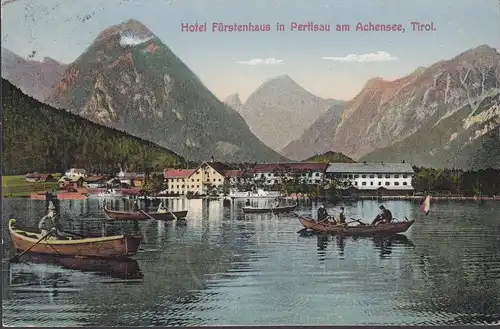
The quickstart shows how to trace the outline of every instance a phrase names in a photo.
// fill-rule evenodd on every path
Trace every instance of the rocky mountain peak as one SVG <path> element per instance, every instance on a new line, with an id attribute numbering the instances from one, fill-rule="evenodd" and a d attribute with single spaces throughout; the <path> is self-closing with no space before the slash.
<path id="1" fill-rule="evenodd" d="M 141 23 L 135 20 L 129 20 L 102 31 L 92 44 L 66 71 L 64 76 L 54 89 L 47 102 L 55 107 L 67 109 L 92 121 L 112 127 L 169 148 L 189 159 L 199 160 L 214 156 L 225 161 L 284 160 L 278 154 L 267 147 L 253 135 L 243 119 L 235 110 L 224 104 L 213 95 L 193 72 L 156 36 Z"/>
<path id="2" fill-rule="evenodd" d="M 316 122 L 313 129 L 308 130 L 299 140 L 288 147 L 284 155 L 291 158 L 299 158 L 330 149 L 335 149 L 355 159 L 381 148 L 385 148 L 410 136 L 425 126 L 432 126 L 444 118 L 451 116 L 459 109 L 474 108 L 478 101 L 493 90 L 500 88 L 500 55 L 494 48 L 484 45 L 463 52 L 447 60 L 439 61 L 426 68 L 419 68 L 408 75 L 389 82 L 376 77 L 366 82 L 364 88 L 350 101 L 345 104 L 341 122 L 337 125 Z M 455 131 L 456 127 L 444 127 L 448 131 Z M 309 150 L 309 154 L 302 154 L 304 149 Z M 323 145 L 316 142 L 321 139 Z M 421 147 L 425 149 L 425 142 Z M 425 152 L 420 148 L 418 152 Z"/>
<path id="3" fill-rule="evenodd" d="M 225 98 L 223 102 L 233 108 L 238 110 L 243 104 L 240 97 L 238 93 L 234 93 Z"/>
<path id="4" fill-rule="evenodd" d="M 94 42 L 101 42 L 106 39 L 116 38 L 118 36 L 122 37 L 123 42 L 123 38 L 136 39 L 146 39 L 151 38 L 155 36 L 145 25 L 138 21 L 134 19 L 130 19 L 119 24 L 107 28 L 100 33 Z"/>

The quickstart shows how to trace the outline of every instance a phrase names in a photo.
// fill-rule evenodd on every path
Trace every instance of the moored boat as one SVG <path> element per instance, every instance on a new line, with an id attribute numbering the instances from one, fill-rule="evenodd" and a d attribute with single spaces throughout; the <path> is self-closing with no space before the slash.
<path id="1" fill-rule="evenodd" d="M 167 221 L 171 221 L 175 219 L 175 218 L 179 219 L 183 219 L 187 216 L 188 210 L 182 211 L 168 212 L 160 212 L 162 213 L 157 212 L 145 213 L 141 211 L 137 212 L 119 211 L 110 210 L 106 207 L 103 209 L 109 220 L 133 220 L 138 221 L 147 220 L 152 218 L 158 220 Z M 172 214 L 173 213 L 175 217 Z"/>
<path id="2" fill-rule="evenodd" d="M 292 211 L 297 207 L 297 203 L 294 204 L 294 205 L 278 207 L 270 208 L 265 208 L 247 207 L 243 207 L 242 209 L 244 213 L 284 213 Z"/>
<path id="3" fill-rule="evenodd" d="M 117 258 L 128 257 L 136 254 L 142 240 L 141 236 L 130 235 L 126 234 L 124 235 L 84 238 L 76 238 L 68 237 L 57 239 L 45 239 L 37 243 L 41 237 L 40 234 L 21 230 L 15 227 L 16 219 L 10 219 L 8 225 L 10 235 L 15 248 L 23 251 L 32 247 L 29 252 L 33 253 L 66 256 L 95 257 L 102 258 Z"/>
<path id="4" fill-rule="evenodd" d="M 280 197 L 281 193 L 278 191 L 266 191 L 262 189 L 258 189 L 257 192 L 245 191 L 247 192 L 231 191 L 227 198 L 233 199 L 238 198 L 264 199 L 275 198 Z"/>
<path id="5" fill-rule="evenodd" d="M 351 235 L 384 235 L 402 233 L 407 231 L 412 225 L 416 221 L 412 220 L 401 222 L 393 222 L 388 224 L 368 225 L 344 226 L 323 222 L 316 222 L 314 219 L 303 216 L 299 216 L 299 221 L 305 228 L 317 233 Z"/>

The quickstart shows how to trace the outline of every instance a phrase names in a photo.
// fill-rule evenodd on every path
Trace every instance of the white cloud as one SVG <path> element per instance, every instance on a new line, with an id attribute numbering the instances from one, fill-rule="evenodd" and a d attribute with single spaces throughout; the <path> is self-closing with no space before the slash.
<path id="1" fill-rule="evenodd" d="M 247 65 L 279 65 L 284 61 L 282 60 L 281 60 L 273 58 L 267 58 L 263 59 L 259 58 L 255 58 L 248 61 L 239 61 L 236 63 Z"/>
<path id="2" fill-rule="evenodd" d="M 322 57 L 323 59 L 330 60 L 346 62 L 356 62 L 360 63 L 371 62 L 380 62 L 397 60 L 400 58 L 390 55 L 389 53 L 381 51 L 377 51 L 376 53 L 370 53 L 358 55 L 354 54 L 350 54 L 344 57 Z"/>

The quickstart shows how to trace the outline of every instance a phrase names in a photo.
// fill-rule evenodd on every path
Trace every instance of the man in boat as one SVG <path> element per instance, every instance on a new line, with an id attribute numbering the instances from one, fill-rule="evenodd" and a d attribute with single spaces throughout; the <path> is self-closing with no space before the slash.
<path id="1" fill-rule="evenodd" d="M 274 201 L 273 208 L 275 208 L 279 207 L 280 203 L 279 199 L 277 197 Z"/>
<path id="2" fill-rule="evenodd" d="M 320 222 L 324 221 L 328 221 L 328 219 L 329 215 L 324 207 L 324 205 L 320 205 L 319 209 L 317 211 L 317 221 Z"/>
<path id="3" fill-rule="evenodd" d="M 340 207 L 340 212 L 336 218 L 336 223 L 339 225 L 345 225 L 346 223 L 346 218 L 344 212 L 344 207 Z"/>
<path id="4" fill-rule="evenodd" d="M 41 237 L 46 236 L 50 233 L 49 239 L 56 239 L 60 236 L 60 232 L 59 232 L 62 228 L 59 222 L 58 217 L 56 213 L 56 208 L 52 201 L 49 201 L 48 209 L 48 213 L 40 220 L 38 226 L 41 232 Z"/>
<path id="5" fill-rule="evenodd" d="M 137 200 L 135 200 L 133 204 L 132 210 L 135 212 L 139 212 L 140 210 L 139 205 Z"/>
<path id="6" fill-rule="evenodd" d="M 391 211 L 387 209 L 382 205 L 379 207 L 381 211 L 380 212 L 377 216 L 372 222 L 371 225 L 377 225 L 383 223 L 390 223 L 392 220 L 393 219 Z"/>

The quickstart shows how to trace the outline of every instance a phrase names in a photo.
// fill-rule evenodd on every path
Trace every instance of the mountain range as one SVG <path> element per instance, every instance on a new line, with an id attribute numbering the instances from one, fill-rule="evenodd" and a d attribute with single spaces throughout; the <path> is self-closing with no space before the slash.
<path id="1" fill-rule="evenodd" d="M 167 149 L 117 130 L 99 125 L 63 110 L 55 109 L 28 96 L 8 81 L 2 78 L 3 139 L 2 160 L 2 173 L 8 175 L 23 174 L 34 171 L 51 172 L 61 172 L 72 167 L 83 167 L 90 171 L 105 173 L 115 172 L 119 167 L 142 171 L 149 169 L 161 171 L 165 166 L 178 166 L 186 163 L 183 158 Z"/>
<path id="2" fill-rule="evenodd" d="M 303 88 L 288 75 L 283 75 L 272 78 L 266 81 L 253 92 L 243 105 L 237 93 L 230 96 L 223 101 L 238 111 L 243 117 L 254 134 L 267 145 L 279 152 L 292 140 L 298 139 L 311 124 L 329 109 L 333 106 L 343 103 L 342 101 L 321 98 L 312 94 Z"/>
<path id="3" fill-rule="evenodd" d="M 483 45 L 427 67 L 420 67 L 404 77 L 391 81 L 375 78 L 368 81 L 354 98 L 346 102 L 321 98 L 310 93 L 285 74 L 262 83 L 243 104 L 238 94 L 231 95 L 222 102 L 205 87 L 199 79 L 157 36 L 136 20 L 129 20 L 104 30 L 75 62 L 67 65 L 46 57 L 42 61 L 26 60 L 2 47 L 2 75 L 29 95 L 61 109 L 65 109 L 96 123 L 117 129 L 168 148 L 190 160 L 205 160 L 211 157 L 227 162 L 275 162 L 307 159 L 317 154 L 342 154 L 357 161 L 407 161 L 420 166 L 474 168 L 500 165 L 496 138 L 499 126 L 500 54 L 493 48 Z"/>
<path id="4" fill-rule="evenodd" d="M 152 141 L 170 149 L 190 160 L 205 160 L 213 157 L 219 161 L 283 161 L 287 160 L 260 141 L 250 130 L 244 119 L 236 111 L 217 99 L 203 84 L 195 74 L 155 35 L 146 26 L 135 20 L 129 20 L 121 24 L 109 27 L 99 34 L 92 44 L 66 69 L 60 81 L 46 100 L 48 104 L 60 109 L 66 109 L 92 121 L 127 132 L 135 136 Z"/>
<path id="5" fill-rule="evenodd" d="M 417 165 L 436 166 L 469 167 L 469 162 L 478 165 L 487 165 L 476 159 L 488 158 L 491 154 L 478 154 L 494 147 L 496 130 L 499 125 L 498 98 L 497 94 L 500 87 L 500 54 L 494 49 L 485 45 L 464 52 L 451 59 L 440 61 L 426 68 L 419 68 L 407 76 L 393 81 L 386 81 L 380 78 L 375 78 L 367 81 L 361 92 L 351 100 L 342 105 L 341 115 L 331 109 L 310 126 L 298 140 L 293 141 L 283 149 L 283 155 L 293 159 L 303 159 L 318 153 L 322 153 L 332 150 L 342 153 L 354 159 L 391 161 L 405 159 Z M 500 158 L 496 157 L 487 163 L 499 165 Z"/>
<path id="6" fill-rule="evenodd" d="M 1 67 L 2 77 L 8 80 L 22 90 L 26 94 L 42 102 L 46 98 L 47 98 L 55 84 L 59 82 L 67 66 L 67 65 L 45 56 L 41 61 L 27 60 L 7 49 L 2 47 L 1 52 Z"/>

